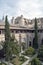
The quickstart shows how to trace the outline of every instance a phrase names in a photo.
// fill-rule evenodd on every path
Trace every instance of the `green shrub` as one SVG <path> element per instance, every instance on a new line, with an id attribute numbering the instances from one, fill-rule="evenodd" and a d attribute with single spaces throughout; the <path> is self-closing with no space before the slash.
<path id="1" fill-rule="evenodd" d="M 41 61 L 37 58 L 36 58 L 31 61 L 31 65 L 43 65 L 39 62 Z"/>
<path id="2" fill-rule="evenodd" d="M 34 48 L 30 47 L 25 51 L 25 54 L 31 56 L 35 54 L 35 52 Z"/>
<path id="3" fill-rule="evenodd" d="M 19 59 L 21 61 L 25 61 L 25 60 L 24 56 L 20 56 Z"/>

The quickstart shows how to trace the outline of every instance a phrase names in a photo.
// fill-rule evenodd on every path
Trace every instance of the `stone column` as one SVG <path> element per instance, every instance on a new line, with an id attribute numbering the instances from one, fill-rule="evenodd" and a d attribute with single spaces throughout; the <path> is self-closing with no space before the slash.
<path id="1" fill-rule="evenodd" d="M 29 36 L 27 32 L 26 34 L 26 48 L 30 47 L 29 46 Z"/>
<path id="2" fill-rule="evenodd" d="M 21 52 L 21 32 L 19 30 L 19 42 L 20 50 Z"/>

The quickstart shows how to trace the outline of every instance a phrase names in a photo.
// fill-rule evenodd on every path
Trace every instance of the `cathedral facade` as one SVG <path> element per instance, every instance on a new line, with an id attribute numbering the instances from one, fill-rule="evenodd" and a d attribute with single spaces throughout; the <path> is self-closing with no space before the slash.
<path id="1" fill-rule="evenodd" d="M 13 16 L 10 23 L 10 26 L 11 36 L 13 33 L 18 42 L 18 44 L 21 44 L 23 41 L 25 43 L 26 47 L 33 46 L 34 44 L 34 35 L 35 37 L 34 30 L 35 32 L 34 26 L 35 22 L 33 18 L 32 20 L 24 18 L 23 15 L 20 16 L 15 19 L 14 18 Z M 43 18 L 37 18 L 38 32 L 38 42 L 39 48 L 41 44 L 42 46 L 43 42 Z M 5 32 L 4 29 L 5 31 L 5 24 L 3 20 L 0 20 L 0 42 L 5 41 L 5 34 L 4 36 Z"/>

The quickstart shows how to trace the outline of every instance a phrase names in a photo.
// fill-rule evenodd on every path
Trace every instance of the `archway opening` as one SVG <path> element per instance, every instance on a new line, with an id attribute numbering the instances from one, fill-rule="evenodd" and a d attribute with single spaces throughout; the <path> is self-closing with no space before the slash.
<path id="1" fill-rule="evenodd" d="M 29 41 L 29 46 L 31 46 L 31 41 Z"/>
<path id="2" fill-rule="evenodd" d="M 41 45 L 43 45 L 43 40 L 42 38 Z"/>
<path id="3" fill-rule="evenodd" d="M 33 40 L 33 48 L 35 48 L 35 37 Z"/>
<path id="4" fill-rule="evenodd" d="M 38 43 L 36 39 L 34 37 L 33 42 L 33 48 L 37 49 L 38 47 Z"/>

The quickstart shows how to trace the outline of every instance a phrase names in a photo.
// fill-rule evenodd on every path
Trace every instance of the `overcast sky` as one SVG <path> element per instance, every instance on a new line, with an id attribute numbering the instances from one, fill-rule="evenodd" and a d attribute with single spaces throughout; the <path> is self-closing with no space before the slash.
<path id="1" fill-rule="evenodd" d="M 13 15 L 15 17 L 22 15 L 26 18 L 32 18 L 39 17 L 43 17 L 43 0 L 0 0 L 0 18 L 2 18 L 3 14 L 5 17 L 6 13 L 10 19 Z"/>

